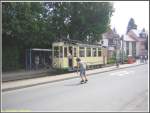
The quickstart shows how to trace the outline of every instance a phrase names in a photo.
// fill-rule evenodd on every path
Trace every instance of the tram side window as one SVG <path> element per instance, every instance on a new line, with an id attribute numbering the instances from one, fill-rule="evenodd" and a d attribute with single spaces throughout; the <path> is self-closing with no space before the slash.
<path id="1" fill-rule="evenodd" d="M 63 49 L 61 45 L 60 47 L 60 58 L 64 57 L 63 56 Z"/>
<path id="2" fill-rule="evenodd" d="M 59 47 L 54 47 L 54 57 L 57 58 L 59 57 Z"/>
<path id="3" fill-rule="evenodd" d="M 67 57 L 67 47 L 64 47 L 64 57 Z"/>
<path id="4" fill-rule="evenodd" d="M 93 48 L 93 57 L 94 57 L 98 56 L 96 54 L 96 48 Z"/>
<path id="5" fill-rule="evenodd" d="M 77 50 L 78 49 L 74 48 L 74 57 L 78 56 L 77 55 Z"/>
<path id="6" fill-rule="evenodd" d="M 98 56 L 101 56 L 101 48 L 98 48 Z"/>
<path id="7" fill-rule="evenodd" d="M 91 48 L 87 48 L 86 51 L 86 56 L 89 57 L 91 56 Z"/>
<path id="8" fill-rule="evenodd" d="M 80 47 L 79 54 L 80 57 L 85 57 L 85 51 L 84 47 Z"/>

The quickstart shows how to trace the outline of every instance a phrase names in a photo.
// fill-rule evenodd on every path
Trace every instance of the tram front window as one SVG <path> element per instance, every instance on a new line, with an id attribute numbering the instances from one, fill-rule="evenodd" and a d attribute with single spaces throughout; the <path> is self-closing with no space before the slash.
<path id="1" fill-rule="evenodd" d="M 54 57 L 57 58 L 59 57 L 59 47 L 54 47 Z"/>

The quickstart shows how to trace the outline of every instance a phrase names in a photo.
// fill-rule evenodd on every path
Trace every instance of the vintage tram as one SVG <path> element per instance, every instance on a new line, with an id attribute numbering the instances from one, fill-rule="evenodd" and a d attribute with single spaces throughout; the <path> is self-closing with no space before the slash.
<path id="1" fill-rule="evenodd" d="M 96 66 L 101 66 L 107 63 L 107 48 L 103 47 L 99 45 L 85 44 L 77 42 L 73 42 L 63 41 L 61 42 L 54 42 L 52 45 L 52 64 L 53 68 L 64 69 L 74 70 L 77 66 L 76 58 L 78 58 L 78 57 L 88 65 L 88 68 L 92 68 Z"/>

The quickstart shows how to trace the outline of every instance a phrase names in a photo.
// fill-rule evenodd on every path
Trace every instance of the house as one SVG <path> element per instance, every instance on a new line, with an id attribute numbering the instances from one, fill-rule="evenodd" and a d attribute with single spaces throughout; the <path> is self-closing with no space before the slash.
<path id="1" fill-rule="evenodd" d="M 131 55 L 136 58 L 142 55 L 147 55 L 147 51 L 145 45 L 146 38 L 142 37 L 141 36 L 139 31 L 135 29 L 133 29 L 129 31 L 124 37 L 124 49 L 126 55 L 128 55 L 126 56 Z"/>
<path id="2" fill-rule="evenodd" d="M 102 45 L 106 47 L 107 47 L 108 51 L 107 53 L 108 53 L 107 59 L 108 58 L 109 59 L 113 57 L 114 53 L 116 53 L 116 49 L 120 49 L 121 44 L 120 41 L 120 37 L 116 32 L 115 30 L 110 29 L 105 33 L 103 33 L 102 38 L 102 43 L 103 41 Z"/>

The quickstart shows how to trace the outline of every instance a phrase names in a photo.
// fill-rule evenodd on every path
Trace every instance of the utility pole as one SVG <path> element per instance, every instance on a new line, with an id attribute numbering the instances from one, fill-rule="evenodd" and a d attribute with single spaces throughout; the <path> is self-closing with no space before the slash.
<path id="1" fill-rule="evenodd" d="M 115 55 L 116 63 L 117 65 L 118 57 L 118 38 L 115 34 L 114 40 L 115 38 Z"/>
<path id="2" fill-rule="evenodd" d="M 116 62 L 117 66 L 123 56 L 119 56 L 122 55 L 119 53 L 123 50 L 120 51 L 120 48 L 124 49 L 123 48 L 122 46 L 121 48 L 121 40 L 122 40 L 118 34 L 115 34 L 115 38 L 114 36 L 115 42 L 115 48 L 116 58 Z"/>
<path id="3" fill-rule="evenodd" d="M 121 38 L 122 42 L 122 64 L 124 64 L 124 38 L 122 34 Z"/>

